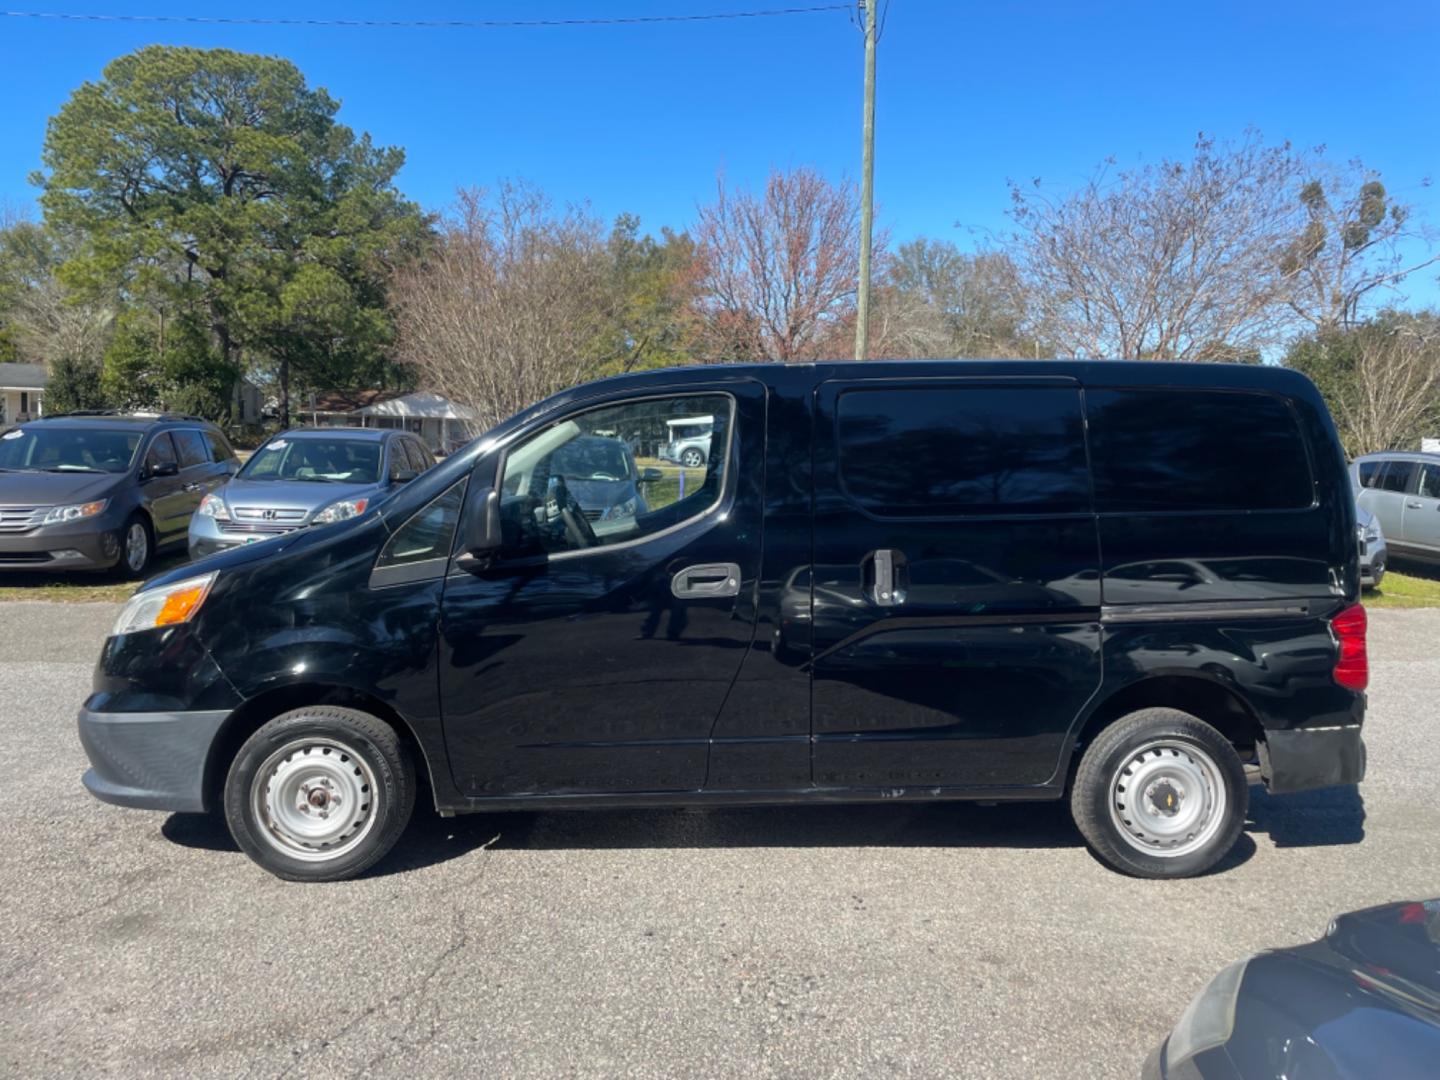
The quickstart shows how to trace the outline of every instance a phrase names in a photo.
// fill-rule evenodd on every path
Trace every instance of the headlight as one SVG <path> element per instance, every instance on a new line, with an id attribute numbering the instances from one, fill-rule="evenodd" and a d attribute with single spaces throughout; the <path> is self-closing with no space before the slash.
<path id="1" fill-rule="evenodd" d="M 313 519 L 311 524 L 316 525 L 332 523 L 356 517 L 364 512 L 369 502 L 369 498 L 358 498 L 338 501 L 320 510 Z"/>
<path id="2" fill-rule="evenodd" d="M 1378 524 L 1373 524 L 1363 529 L 1363 535 L 1366 542 L 1371 543 L 1379 541 L 1382 535 Z"/>
<path id="3" fill-rule="evenodd" d="M 188 622 L 201 607 L 216 577 L 216 572 L 211 573 L 138 593 L 127 601 L 116 622 L 112 632 L 114 636 Z"/>
<path id="4" fill-rule="evenodd" d="M 1233 1034 L 1236 1005 L 1243 976 L 1249 962 L 1249 958 L 1233 963 L 1221 971 L 1191 1003 L 1177 1022 L 1167 1042 L 1165 1054 L 1167 1067 L 1172 1068 L 1207 1050 L 1224 1045 Z"/>
<path id="5" fill-rule="evenodd" d="M 609 521 L 635 517 L 637 508 L 637 500 L 633 497 L 621 503 L 607 509 L 602 516 L 602 520 Z"/>
<path id="6" fill-rule="evenodd" d="M 108 500 L 100 500 L 83 504 L 53 507 L 46 515 L 42 524 L 64 523 L 83 519 L 95 516 L 103 512 L 108 504 Z"/>
<path id="7" fill-rule="evenodd" d="M 231 520 L 226 505 L 220 496 L 213 494 L 206 494 L 199 506 L 197 512 L 200 516 L 209 517 L 217 521 L 226 522 Z"/>

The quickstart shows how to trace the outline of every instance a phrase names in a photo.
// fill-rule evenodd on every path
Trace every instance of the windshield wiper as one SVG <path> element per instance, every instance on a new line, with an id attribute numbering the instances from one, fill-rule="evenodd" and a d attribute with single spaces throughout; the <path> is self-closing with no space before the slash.
<path id="1" fill-rule="evenodd" d="M 68 465 L 67 466 L 49 467 L 43 469 L 42 471 L 53 473 L 67 473 L 72 472 L 95 473 L 102 473 L 106 471 L 87 466 Z"/>
<path id="2" fill-rule="evenodd" d="M 333 478 L 317 475 L 302 477 L 295 477 L 291 479 L 303 482 L 313 482 L 336 483 L 343 482 Z"/>

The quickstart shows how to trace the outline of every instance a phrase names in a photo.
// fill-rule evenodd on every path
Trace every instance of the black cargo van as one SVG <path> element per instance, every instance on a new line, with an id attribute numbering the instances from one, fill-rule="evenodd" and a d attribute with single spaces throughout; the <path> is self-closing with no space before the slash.
<path id="1" fill-rule="evenodd" d="M 420 790 L 440 814 L 513 809 L 903 800 L 1066 800 L 1095 855 L 1126 874 L 1166 878 L 1204 872 L 1228 851 L 1243 828 L 1251 780 L 1277 793 L 1360 781 L 1367 664 L 1352 492 L 1328 412 L 1304 377 L 1271 367 L 1115 362 L 910 362 L 706 367 L 629 375 L 567 390 L 507 421 L 360 517 L 224 554 L 154 579 L 127 604 L 106 644 L 79 721 L 90 792 L 110 803 L 182 811 L 222 809 L 241 848 L 282 878 L 331 881 L 364 871 L 396 842 Z M 661 458 L 675 419 L 710 429 L 699 464 Z"/>

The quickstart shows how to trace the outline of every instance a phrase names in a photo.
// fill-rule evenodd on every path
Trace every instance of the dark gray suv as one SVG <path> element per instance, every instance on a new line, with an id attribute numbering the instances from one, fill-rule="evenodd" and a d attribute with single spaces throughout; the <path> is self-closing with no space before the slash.
<path id="1" fill-rule="evenodd" d="M 118 567 L 131 576 L 143 576 L 157 550 L 185 543 L 190 518 L 206 494 L 226 482 L 239 468 L 239 460 L 219 429 L 207 421 L 191 416 L 89 412 L 47 416 L 0 435 L 0 570 L 104 570 Z"/>

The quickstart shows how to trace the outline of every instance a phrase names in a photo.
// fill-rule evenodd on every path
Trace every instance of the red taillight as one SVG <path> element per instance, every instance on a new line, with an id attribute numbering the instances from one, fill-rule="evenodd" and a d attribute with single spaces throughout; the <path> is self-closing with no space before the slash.
<path id="1" fill-rule="evenodd" d="M 1358 604 L 1342 611 L 1332 619 L 1331 625 L 1339 644 L 1339 655 L 1333 671 L 1333 677 L 1339 685 L 1356 691 L 1364 690 L 1368 684 L 1368 657 L 1366 640 L 1367 618 L 1365 608 Z"/>

